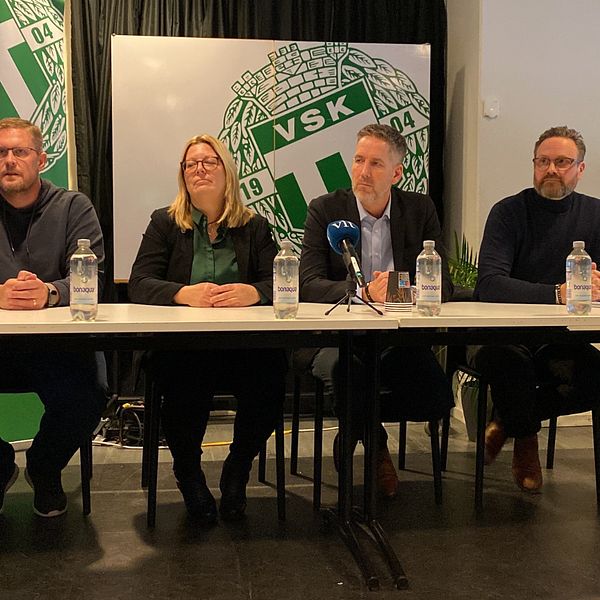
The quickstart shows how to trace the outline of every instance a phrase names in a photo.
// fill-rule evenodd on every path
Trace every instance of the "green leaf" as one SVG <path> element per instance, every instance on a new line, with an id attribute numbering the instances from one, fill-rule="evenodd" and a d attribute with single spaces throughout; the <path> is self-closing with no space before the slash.
<path id="1" fill-rule="evenodd" d="M 449 258 L 449 270 L 454 285 L 466 288 L 474 288 L 477 280 L 478 271 L 477 267 L 478 255 L 470 246 L 464 234 L 460 243 L 456 232 L 454 232 L 454 239 L 455 255 Z"/>

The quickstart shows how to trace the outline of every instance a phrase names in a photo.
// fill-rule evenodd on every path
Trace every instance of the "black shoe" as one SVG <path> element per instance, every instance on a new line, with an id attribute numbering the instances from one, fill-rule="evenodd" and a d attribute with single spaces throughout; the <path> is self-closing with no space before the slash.
<path id="1" fill-rule="evenodd" d="M 220 482 L 220 488 L 222 495 L 219 510 L 222 519 L 228 521 L 234 521 L 242 519 L 244 517 L 247 504 L 246 491 L 246 486 L 248 482 L 252 463 L 251 461 L 235 462 L 230 454 L 224 462 Z"/>
<path id="2" fill-rule="evenodd" d="M 207 486 L 204 474 L 201 472 L 199 476 L 189 479 L 181 481 L 177 481 L 177 485 L 182 494 L 187 511 L 189 516 L 196 520 L 205 524 L 214 524 L 217 520 L 217 509 L 215 500 Z"/>
<path id="3" fill-rule="evenodd" d="M 19 467 L 14 463 L 12 463 L 12 470 L 10 465 L 9 467 L 8 465 L 7 472 L 0 474 L 0 513 L 2 513 L 4 498 L 5 494 L 12 485 L 13 485 L 17 478 L 19 473 Z"/>
<path id="4" fill-rule="evenodd" d="M 34 475 L 27 469 L 25 471 L 25 478 L 34 491 L 33 509 L 35 514 L 42 517 L 54 517 L 59 516 L 65 513 L 67 509 L 67 498 L 62 487 L 60 473 L 55 476 L 41 475 Z"/>

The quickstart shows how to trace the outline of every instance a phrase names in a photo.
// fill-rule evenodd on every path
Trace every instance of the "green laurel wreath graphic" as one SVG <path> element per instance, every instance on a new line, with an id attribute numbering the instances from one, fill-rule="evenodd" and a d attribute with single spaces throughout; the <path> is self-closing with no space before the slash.
<path id="1" fill-rule="evenodd" d="M 67 147 L 67 131 L 65 85 L 63 57 L 63 35 L 57 40 L 33 52 L 36 59 L 48 82 L 48 87 L 42 99 L 31 116 L 22 115 L 40 127 L 44 138 L 44 147 L 48 157 L 47 164 L 44 170 L 50 170 L 59 159 L 65 154 Z M 55 7 L 50 0 L 5 0 L 15 20 L 20 29 L 34 24 L 44 19 L 49 19 L 62 33 L 64 29 L 63 16 Z"/>
<path id="2" fill-rule="evenodd" d="M 254 144 L 250 131 L 251 127 L 274 118 L 292 108 L 297 108 L 301 91 L 299 86 L 308 79 L 319 82 L 312 93 L 311 101 L 317 97 L 342 88 L 358 80 L 363 81 L 372 99 L 373 108 L 379 120 L 406 107 L 411 107 L 429 121 L 429 103 L 418 91 L 410 77 L 384 60 L 371 57 L 346 43 L 333 42 L 300 50 L 297 44 L 286 45 L 269 55 L 270 63 L 254 73 L 247 72 L 231 87 L 237 96 L 226 109 L 219 138 L 228 146 L 243 178 L 267 167 L 265 160 Z M 401 188 L 406 190 L 427 193 L 429 138 L 428 126 L 405 135 L 408 148 Z M 259 213 L 267 217 L 273 226 L 277 239 L 289 239 L 297 246 L 301 245 L 302 231 L 292 227 L 280 196 L 276 193 L 249 204 Z"/>

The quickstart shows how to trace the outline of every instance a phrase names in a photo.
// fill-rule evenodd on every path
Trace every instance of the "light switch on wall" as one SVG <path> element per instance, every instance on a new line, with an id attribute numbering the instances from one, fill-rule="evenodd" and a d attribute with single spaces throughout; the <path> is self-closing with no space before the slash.
<path id="1" fill-rule="evenodd" d="M 496 97 L 488 97 L 484 99 L 483 108 L 483 116 L 491 119 L 498 118 L 500 109 L 499 99 Z"/>

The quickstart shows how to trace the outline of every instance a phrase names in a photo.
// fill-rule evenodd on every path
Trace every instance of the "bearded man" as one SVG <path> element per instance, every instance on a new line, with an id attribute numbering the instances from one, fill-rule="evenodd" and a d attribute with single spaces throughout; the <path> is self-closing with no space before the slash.
<path id="1" fill-rule="evenodd" d="M 565 261 L 576 240 L 582 240 L 593 261 L 592 282 L 592 299 L 600 300 L 600 274 L 595 268 L 600 256 L 600 200 L 574 191 L 584 172 L 585 144 L 580 133 L 565 126 L 551 128 L 541 134 L 534 147 L 533 168 L 533 186 L 498 202 L 491 210 L 485 228 L 479 256 L 479 275 L 474 295 L 476 300 L 488 302 L 555 304 L 566 304 Z M 493 462 L 508 438 L 514 438 L 512 470 L 515 482 L 524 492 L 539 492 L 543 482 L 538 453 L 537 434 L 541 427 L 541 421 L 550 417 L 588 410 L 600 400 L 600 353 L 592 345 L 533 345 L 525 340 L 519 345 L 469 347 L 468 360 L 490 383 L 496 416 L 487 426 L 485 437 L 485 464 Z"/>

